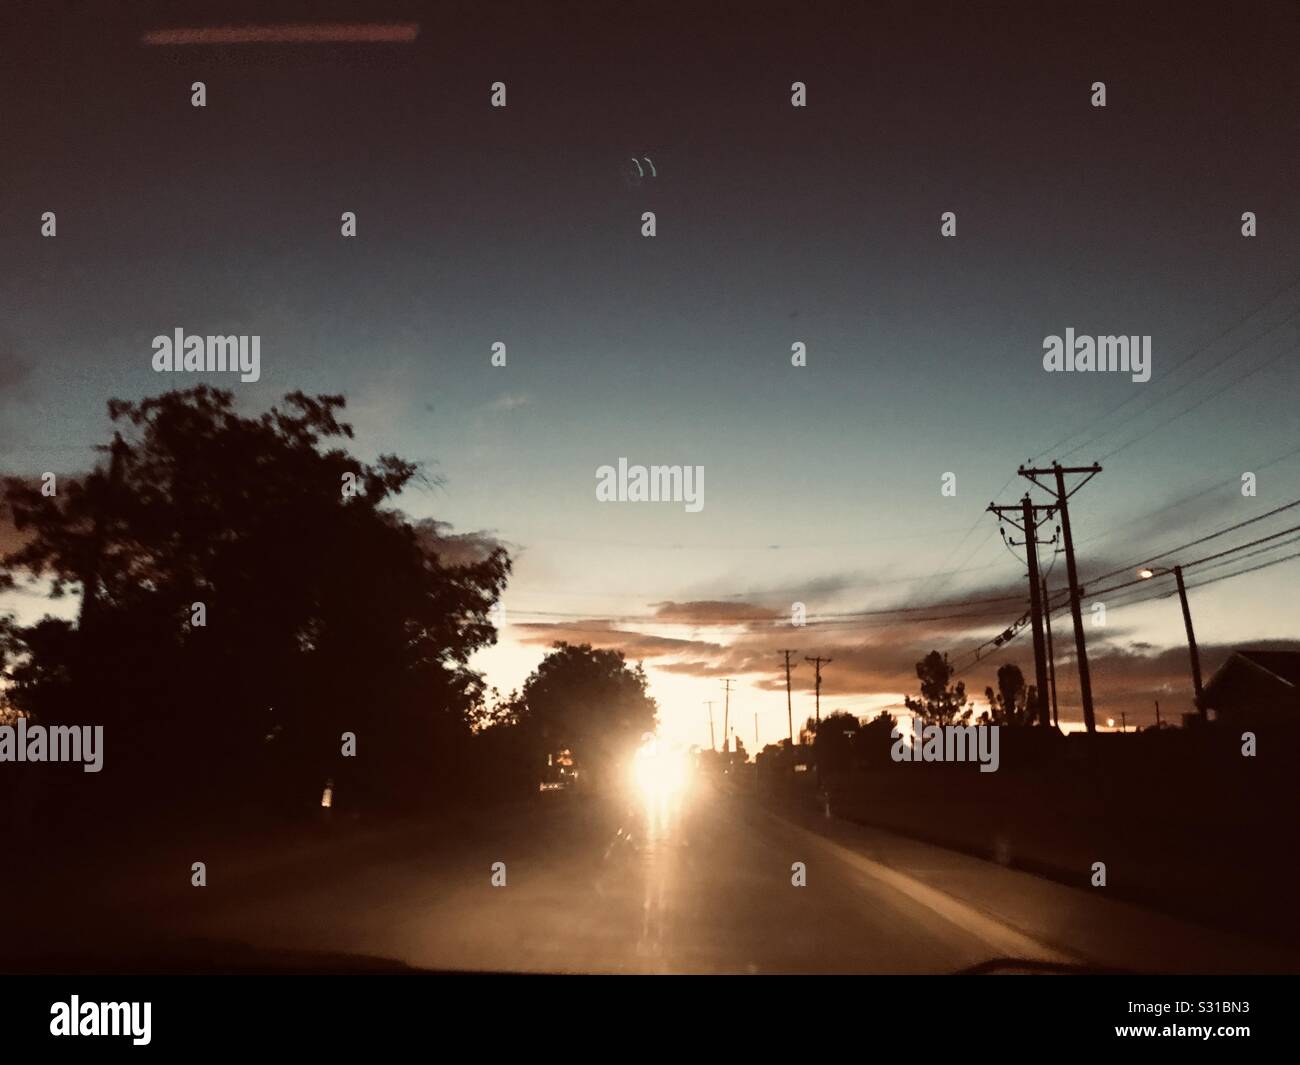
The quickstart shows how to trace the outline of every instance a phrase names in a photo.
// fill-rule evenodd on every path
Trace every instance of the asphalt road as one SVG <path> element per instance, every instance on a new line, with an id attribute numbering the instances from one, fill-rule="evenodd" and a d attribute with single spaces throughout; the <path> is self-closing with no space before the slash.
<path id="1" fill-rule="evenodd" d="M 367 833 L 290 854 L 209 855 L 206 887 L 191 887 L 188 862 L 169 861 L 133 874 L 133 882 L 89 893 L 83 904 L 62 907 L 57 929 L 33 914 L 26 960 L 10 958 L 4 968 L 28 972 L 34 964 L 58 971 L 185 971 L 217 968 L 334 971 L 398 965 L 440 971 L 650 973 L 948 973 L 1007 958 L 1058 964 L 1085 960 L 1061 943 L 1072 938 L 1102 946 L 1106 929 L 1117 952 L 1131 943 L 1154 969 L 1212 968 L 1181 929 L 1161 929 L 1159 918 L 1024 874 L 917 843 L 897 840 L 880 844 L 874 855 L 857 840 L 836 840 L 772 815 L 748 797 L 703 789 L 673 823 L 648 832 L 644 818 L 621 802 L 562 793 L 452 821 L 438 830 L 420 826 Z M 1014 901 L 1023 920 L 1006 921 L 970 900 L 968 887 Z M 1139 941 L 1152 930 L 1186 954 L 1167 963 Z M 796 886 L 796 863 L 802 863 L 804 885 Z M 1050 934 L 1034 935 L 1034 920 Z"/>
<path id="2" fill-rule="evenodd" d="M 157 952 L 162 943 L 183 954 L 241 944 L 260 950 L 399 961 L 424 970 L 681 973 L 812 972 L 952 972 L 998 956 L 1002 946 L 855 867 L 811 834 L 734 797 L 698 793 L 683 816 L 649 833 L 640 813 L 602 799 L 560 794 L 437 832 L 411 829 L 362 849 L 340 848 L 251 873 L 236 863 L 209 862 L 207 887 L 191 887 L 187 869 L 177 869 L 173 884 L 134 905 L 126 896 L 102 910 L 76 939 L 112 928 L 127 951 Z M 804 863 L 806 886 L 795 886 L 794 863 Z"/>

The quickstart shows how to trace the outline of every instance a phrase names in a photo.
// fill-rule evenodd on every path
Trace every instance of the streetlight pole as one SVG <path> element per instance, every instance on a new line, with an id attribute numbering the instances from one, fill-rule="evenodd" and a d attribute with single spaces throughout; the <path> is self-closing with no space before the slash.
<path id="1" fill-rule="evenodd" d="M 1172 569 L 1161 567 L 1155 569 L 1147 568 L 1140 570 L 1138 574 L 1140 579 L 1149 579 L 1155 576 L 1171 574 L 1175 577 L 1180 600 L 1189 648 L 1194 688 L 1194 702 L 1202 721 L 1207 717 L 1207 710 L 1204 704 L 1202 678 L 1198 649 L 1188 602 L 1182 567 L 1176 564 Z"/>

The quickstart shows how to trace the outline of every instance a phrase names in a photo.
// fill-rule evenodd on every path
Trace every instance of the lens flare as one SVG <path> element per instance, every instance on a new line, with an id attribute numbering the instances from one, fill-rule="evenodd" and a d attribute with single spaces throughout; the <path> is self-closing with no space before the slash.
<path id="1" fill-rule="evenodd" d="M 642 743 L 633 756 L 632 763 L 633 782 L 645 799 L 661 799 L 677 797 L 685 790 L 688 774 L 687 760 L 684 752 L 668 747 L 652 735 Z"/>
<path id="2" fill-rule="evenodd" d="M 646 834 L 648 839 L 660 839 L 675 835 L 674 829 L 689 789 L 692 761 L 686 751 L 665 744 L 652 734 L 647 734 L 633 756 L 630 767 L 631 783 L 644 809 Z"/>

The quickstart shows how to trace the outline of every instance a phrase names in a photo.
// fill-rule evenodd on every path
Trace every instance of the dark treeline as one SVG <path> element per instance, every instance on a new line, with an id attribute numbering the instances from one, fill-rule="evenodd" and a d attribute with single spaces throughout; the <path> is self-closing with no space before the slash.
<path id="1" fill-rule="evenodd" d="M 10 823 L 33 829 L 90 811 L 137 819 L 160 807 L 186 814 L 208 808 L 223 815 L 304 814 L 320 806 L 328 782 L 333 810 L 424 810 L 536 792 L 549 761 L 562 752 L 597 775 L 615 764 L 657 720 L 644 672 L 615 651 L 557 643 L 519 691 L 502 698 L 468 663 L 474 652 L 496 641 L 491 609 L 505 588 L 512 560 L 490 536 L 450 536 L 444 522 L 411 518 L 394 503 L 400 492 L 428 482 L 417 465 L 387 454 L 368 464 L 349 454 L 343 397 L 293 394 L 261 416 L 239 414 L 230 392 L 200 387 L 134 403 L 110 401 L 114 433 L 93 470 L 83 476 L 5 479 L 3 500 L 22 543 L 0 561 L 0 582 L 76 598 L 75 618 L 47 616 L 30 624 L 0 618 L 1 710 L 8 724 L 103 726 L 104 768 L 88 775 L 77 764 L 7 765 L 0 782 Z"/>
<path id="2" fill-rule="evenodd" d="M 42 802 L 56 803 L 58 792 L 93 790 L 97 800 L 181 804 L 215 793 L 273 807 L 318 804 L 327 779 L 366 803 L 386 806 L 463 790 L 483 775 L 473 739 L 484 705 L 484 684 L 467 659 L 497 638 L 488 611 L 504 589 L 511 563 L 504 550 L 488 540 L 468 558 L 464 538 L 448 541 L 439 522 L 411 519 L 393 504 L 395 496 L 423 479 L 418 466 L 386 454 L 370 465 L 348 454 L 342 397 L 293 394 L 259 417 L 239 414 L 229 392 L 200 387 L 134 403 L 111 401 L 114 437 L 90 474 L 57 480 L 7 478 L 3 497 L 23 543 L 2 560 L 5 583 L 46 581 L 52 595 L 80 598 L 75 620 L 47 617 L 24 627 L 10 618 L 0 632 L 8 709 L 42 725 L 104 725 L 105 768 L 82 782 L 78 766 L 8 766 L 7 781 L 43 779 Z M 356 757 L 345 757 L 346 733 L 354 734 Z"/>

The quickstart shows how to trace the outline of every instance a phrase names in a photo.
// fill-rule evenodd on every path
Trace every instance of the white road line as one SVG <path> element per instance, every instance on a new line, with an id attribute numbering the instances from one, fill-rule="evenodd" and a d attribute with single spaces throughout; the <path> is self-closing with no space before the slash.
<path id="1" fill-rule="evenodd" d="M 1012 928 L 988 914 L 907 874 L 862 855 L 817 833 L 765 811 L 759 811 L 767 818 L 785 828 L 794 830 L 854 869 L 871 877 L 923 906 L 989 946 L 998 956 L 1061 963 L 1077 963 L 1083 959 L 1066 954 Z"/>

